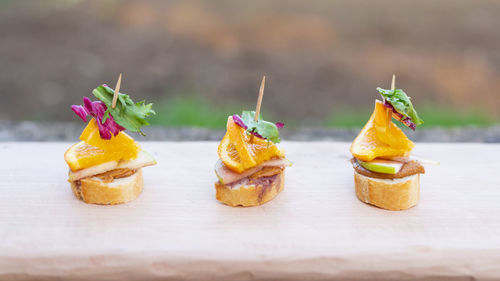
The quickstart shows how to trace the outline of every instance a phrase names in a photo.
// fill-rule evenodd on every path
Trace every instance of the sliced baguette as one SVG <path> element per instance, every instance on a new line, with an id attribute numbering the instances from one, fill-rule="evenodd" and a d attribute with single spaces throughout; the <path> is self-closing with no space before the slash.
<path id="1" fill-rule="evenodd" d="M 72 191 L 77 198 L 87 203 L 110 205 L 119 204 L 131 201 L 137 198 L 143 190 L 143 181 L 142 170 L 138 169 L 135 173 L 127 177 L 115 179 L 111 182 L 105 182 L 96 177 L 91 177 L 85 178 L 75 181 L 70 180 Z"/>
<path id="2" fill-rule="evenodd" d="M 354 171 L 355 191 L 358 198 L 360 201 L 388 210 L 403 210 L 408 209 L 414 206 L 418 203 L 420 195 L 420 178 L 419 174 L 416 174 L 402 178 L 394 179 L 383 179 L 368 177 Z"/>
<path id="3" fill-rule="evenodd" d="M 216 199 L 225 204 L 231 206 L 245 206 L 245 207 L 262 205 L 276 197 L 284 188 L 284 169 L 268 187 L 264 187 L 261 185 L 241 185 L 235 186 L 222 184 L 219 181 L 215 183 L 216 195 Z"/>

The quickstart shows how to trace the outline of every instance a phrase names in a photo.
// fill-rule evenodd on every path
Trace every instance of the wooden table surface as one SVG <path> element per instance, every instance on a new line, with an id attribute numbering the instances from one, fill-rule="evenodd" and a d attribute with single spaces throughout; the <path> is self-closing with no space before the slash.
<path id="1" fill-rule="evenodd" d="M 62 155 L 70 143 L 0 143 L 0 279 L 89 280 L 143 280 L 147 279 L 196 280 L 277 280 L 368 279 L 471 280 L 500 279 L 500 144 L 417 144 L 413 153 L 440 161 L 441 166 L 429 166 L 421 181 L 421 202 L 414 208 L 402 212 L 387 211 L 361 203 L 354 194 L 352 169 L 349 164 L 348 143 L 318 142 L 285 142 L 281 145 L 295 165 L 287 169 L 284 191 L 272 201 L 260 207 L 232 208 L 218 203 L 215 198 L 213 166 L 217 158 L 217 142 L 144 142 L 141 146 L 156 157 L 158 165 L 144 169 L 145 187 L 141 196 L 131 203 L 115 206 L 88 205 L 74 198 L 67 181 L 67 168 Z"/>

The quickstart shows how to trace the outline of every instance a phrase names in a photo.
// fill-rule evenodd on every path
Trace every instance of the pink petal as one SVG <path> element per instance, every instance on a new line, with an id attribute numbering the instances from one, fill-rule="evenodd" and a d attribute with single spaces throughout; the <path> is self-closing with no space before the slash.
<path id="1" fill-rule="evenodd" d="M 85 97 L 83 99 L 84 105 L 83 105 L 87 112 L 91 115 L 93 115 L 93 109 L 92 102 L 89 98 Z"/>
<path id="2" fill-rule="evenodd" d="M 103 124 L 102 120 L 107 109 L 107 107 L 104 103 L 100 101 L 96 101 L 92 102 L 89 98 L 85 97 L 83 98 L 84 106 L 78 106 L 76 105 L 72 106 L 72 110 L 81 118 L 86 122 L 86 116 L 90 115 L 96 119 L 98 126 L 100 135 L 102 139 L 110 139 L 112 135 L 117 135 L 121 131 L 126 129 L 115 122 L 113 117 L 110 115 Z"/>
<path id="3" fill-rule="evenodd" d="M 71 108 L 77 116 L 78 116 L 85 122 L 87 122 L 87 117 L 88 113 L 85 109 L 85 108 L 80 105 L 72 105 Z"/>
<path id="4" fill-rule="evenodd" d="M 248 127 L 243 121 L 240 117 L 240 116 L 236 114 L 232 116 L 234 122 L 239 126 L 245 129 L 248 129 Z"/>
<path id="5" fill-rule="evenodd" d="M 250 131 L 252 132 L 248 132 L 251 134 L 262 139 L 267 139 L 265 138 L 259 134 L 253 131 Z"/>
<path id="6" fill-rule="evenodd" d="M 395 108 L 391 104 L 386 101 L 384 102 L 384 106 L 392 110 L 393 114 L 397 116 L 400 121 L 401 122 L 406 126 L 415 131 L 416 127 L 416 124 L 408 117 L 404 117 L 401 113 L 397 112 Z"/>

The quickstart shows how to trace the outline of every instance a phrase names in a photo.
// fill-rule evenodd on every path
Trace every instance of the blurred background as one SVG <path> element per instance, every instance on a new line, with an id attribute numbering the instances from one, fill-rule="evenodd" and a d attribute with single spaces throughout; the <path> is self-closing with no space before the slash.
<path id="1" fill-rule="evenodd" d="M 422 127 L 485 126 L 500 123 L 500 1 L 424 0 L 323 1 L 317 0 L 188 1 L 78 0 L 0 0 L 0 120 L 79 121 L 70 110 L 70 104 L 80 104 L 84 95 L 91 97 L 91 91 L 102 82 L 114 86 L 119 73 L 123 72 L 122 91 L 137 100 L 152 102 L 158 114 L 152 120 L 153 124 L 168 126 L 192 126 L 224 129 L 227 115 L 254 108 L 262 75 L 267 76 L 262 114 L 275 121 L 285 121 L 289 126 L 338 127 L 358 127 L 363 125 L 371 113 L 378 86 L 389 88 L 392 74 L 397 74 L 397 87 L 402 88 L 410 95 L 417 110 L 426 123 Z"/>

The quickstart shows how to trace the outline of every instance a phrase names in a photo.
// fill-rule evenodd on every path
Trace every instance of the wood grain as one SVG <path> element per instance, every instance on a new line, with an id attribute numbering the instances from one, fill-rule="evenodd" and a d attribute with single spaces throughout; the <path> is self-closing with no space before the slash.
<path id="1" fill-rule="evenodd" d="M 421 179 L 421 201 L 416 207 L 404 212 L 387 211 L 361 203 L 354 194 L 352 169 L 349 164 L 348 143 L 316 142 L 284 142 L 282 146 L 295 166 L 287 169 L 284 191 L 274 200 L 260 207 L 246 208 L 232 208 L 218 203 L 215 198 L 213 166 L 217 158 L 217 142 L 146 142 L 141 145 L 157 158 L 159 165 L 144 169 L 145 186 L 143 194 L 132 203 L 116 206 L 88 205 L 74 198 L 67 181 L 67 167 L 62 157 L 69 143 L 0 143 L 0 279 L 26 280 L 30 279 L 53 280 L 57 277 L 66 280 L 142 280 L 146 279 L 179 280 L 267 280 L 378 279 L 382 280 L 427 279 L 500 279 L 500 144 L 417 144 L 413 153 L 440 161 L 441 166 L 429 166 Z"/>

